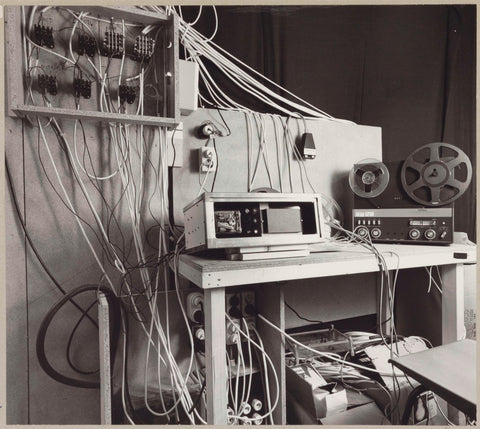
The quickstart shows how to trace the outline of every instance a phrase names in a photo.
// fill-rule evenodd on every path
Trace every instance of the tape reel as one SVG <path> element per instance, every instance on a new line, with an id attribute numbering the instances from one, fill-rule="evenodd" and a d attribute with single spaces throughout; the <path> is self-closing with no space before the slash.
<path id="1" fill-rule="evenodd" d="M 364 198 L 373 198 L 379 196 L 386 188 L 389 182 L 389 172 L 385 164 L 380 161 L 373 159 L 365 159 L 355 164 L 349 174 L 349 185 L 353 192 L 357 195 Z"/>
<path id="2" fill-rule="evenodd" d="M 402 165 L 401 178 L 402 187 L 409 197 L 420 204 L 428 206 L 440 206 L 451 203 L 457 199 L 467 190 L 472 178 L 472 165 L 467 155 L 460 149 L 453 145 L 445 143 L 431 143 L 421 147 L 409 155 Z"/>

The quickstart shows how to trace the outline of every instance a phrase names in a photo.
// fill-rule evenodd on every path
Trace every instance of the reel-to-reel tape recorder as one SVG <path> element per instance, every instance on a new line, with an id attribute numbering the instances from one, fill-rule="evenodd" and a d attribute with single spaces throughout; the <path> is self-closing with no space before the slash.
<path id="1" fill-rule="evenodd" d="M 355 164 L 349 173 L 349 184 L 354 193 L 353 216 L 353 227 L 356 233 L 363 237 L 369 237 L 375 242 L 388 242 L 428 244 L 450 244 L 453 240 L 453 202 L 467 190 L 472 177 L 472 166 L 468 156 L 460 149 L 448 143 L 432 143 L 423 146 L 413 152 L 402 162 L 383 163 L 376 160 L 368 159 Z"/>

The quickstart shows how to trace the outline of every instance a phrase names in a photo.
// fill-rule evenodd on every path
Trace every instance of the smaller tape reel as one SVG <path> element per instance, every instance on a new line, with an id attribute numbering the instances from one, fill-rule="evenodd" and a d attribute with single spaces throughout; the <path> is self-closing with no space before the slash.
<path id="1" fill-rule="evenodd" d="M 430 143 L 419 148 L 409 155 L 402 165 L 401 180 L 403 188 L 410 198 L 423 205 L 430 206 L 441 206 L 452 202 L 461 196 L 467 189 L 472 178 L 472 166 L 469 158 L 462 150 L 453 145 L 445 143 Z"/>
<path id="2" fill-rule="evenodd" d="M 380 161 L 373 159 L 365 159 L 355 164 L 349 174 L 349 185 L 353 192 L 357 195 L 364 198 L 373 198 L 379 196 L 386 188 L 389 182 L 389 173 L 385 164 Z"/>

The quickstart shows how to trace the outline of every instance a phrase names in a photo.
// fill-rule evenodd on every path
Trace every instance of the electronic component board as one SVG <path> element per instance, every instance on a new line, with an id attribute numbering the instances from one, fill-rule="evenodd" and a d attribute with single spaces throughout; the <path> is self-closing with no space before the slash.
<path id="1" fill-rule="evenodd" d="M 316 194 L 245 193 L 205 193 L 184 208 L 185 225 L 186 249 L 190 251 L 217 248 L 232 248 L 274 246 L 304 245 L 321 241 L 324 236 L 320 196 Z"/>
<path id="2" fill-rule="evenodd" d="M 179 122 L 180 112 L 178 102 L 178 19 L 173 15 L 164 15 L 132 7 L 72 6 L 49 6 L 15 7 L 7 7 L 6 56 L 13 59 L 7 63 L 7 73 L 10 84 L 7 93 L 9 114 L 80 119 L 175 127 Z"/>

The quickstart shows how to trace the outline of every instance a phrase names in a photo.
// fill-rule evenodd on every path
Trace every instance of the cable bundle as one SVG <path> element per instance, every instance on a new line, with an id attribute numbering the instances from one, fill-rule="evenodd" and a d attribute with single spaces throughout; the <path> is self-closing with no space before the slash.
<path id="1" fill-rule="evenodd" d="M 224 109 L 231 109 L 243 111 L 252 111 L 248 108 L 240 104 L 227 95 L 216 83 L 206 65 L 205 60 L 219 69 L 226 78 L 243 91 L 283 114 L 294 117 L 299 117 L 303 114 L 315 118 L 343 121 L 335 118 L 319 109 L 261 74 L 213 42 L 214 37 L 218 28 L 218 18 L 216 10 L 212 5 L 215 18 L 215 29 L 213 34 L 209 37 L 204 36 L 193 27 L 199 21 L 202 10 L 201 6 L 198 14 L 193 22 L 186 22 L 183 18 L 181 6 L 177 11 L 174 7 L 168 6 L 163 9 L 157 6 L 144 6 L 143 8 L 150 11 L 177 15 L 179 20 L 180 42 L 184 46 L 186 59 L 198 63 L 201 78 L 207 91 L 208 95 L 200 95 L 201 99 L 210 105 Z M 275 90 L 280 90 L 289 96 L 289 99 L 276 93 Z"/>
<path id="2" fill-rule="evenodd" d="M 190 347 L 186 370 L 181 368 L 172 348 L 168 296 L 170 271 L 175 271 L 174 284 L 184 323 L 188 325 L 180 293 L 176 271 L 178 257 L 182 249 L 183 236 L 176 226 L 169 222 L 167 134 L 165 126 L 150 130 L 142 125 L 131 126 L 121 123 L 106 125 L 107 137 L 103 144 L 108 145 L 112 170 L 104 175 L 96 171 L 82 122 L 75 119 L 72 137 L 66 134 L 57 119 L 52 117 L 45 124 L 39 119 L 29 121 L 38 131 L 38 152 L 40 163 L 48 181 L 65 207 L 71 212 L 102 274 L 99 287 L 111 291 L 111 295 L 122 302 L 127 310 L 140 324 L 146 339 L 145 383 L 144 400 L 146 408 L 155 416 L 175 416 L 178 422 L 180 408 L 192 424 L 205 422 L 196 409 L 189 388 L 197 380 L 193 374 L 194 356 L 192 335 L 189 330 L 188 342 Z M 96 80 L 99 90 L 99 109 L 103 112 L 127 112 L 128 108 L 112 90 L 112 80 L 118 85 L 135 80 L 139 82 L 139 94 L 134 113 L 140 115 L 144 114 L 146 79 L 147 75 L 153 75 L 156 82 L 161 74 L 153 61 L 146 65 L 142 62 L 138 62 L 139 74 L 124 76 L 125 53 L 122 49 L 116 71 L 110 57 L 103 61 L 100 51 L 101 42 L 96 39 L 97 59 L 88 57 L 81 64 L 73 49 L 73 41 L 78 31 L 93 37 L 97 37 L 86 23 L 85 19 L 102 20 L 85 12 L 75 12 L 66 8 L 56 8 L 73 18 L 68 44 L 67 56 L 41 46 L 32 41 L 29 37 L 36 15 L 41 22 L 43 14 L 52 7 L 40 8 L 33 6 L 28 21 L 22 6 L 24 41 L 25 71 L 28 78 L 27 97 L 31 103 L 38 104 L 32 88 L 32 80 L 39 62 L 39 50 L 62 60 L 64 70 L 72 67 L 75 73 Z M 78 209 L 53 153 L 51 133 L 57 141 L 67 161 L 68 169 L 88 211 L 88 216 Z M 128 392 L 127 369 L 127 328 L 123 330 L 121 397 L 125 415 L 130 424 L 135 422 Z M 157 367 L 157 381 L 162 410 L 154 410 L 149 404 L 147 392 L 147 371 L 153 359 Z M 145 245 L 146 213 L 158 227 L 158 253 L 151 255 Z M 169 380 L 174 404 L 167 404 L 163 397 L 165 377 Z M 122 41 L 129 37 L 129 24 L 120 20 Z M 53 373 L 45 363 L 43 348 L 39 346 L 39 358 L 48 374 Z M 115 191 L 112 202 L 103 192 L 106 183 Z M 45 151 L 55 178 L 50 176 L 42 158 Z M 165 300 L 165 314 L 159 314 L 159 298 L 163 293 Z M 153 32 L 158 36 L 162 29 L 150 26 L 143 34 Z M 152 157 L 152 142 L 158 141 L 158 156 Z M 157 115 L 161 113 L 162 107 L 157 93 L 156 98 Z M 48 107 L 53 103 L 42 93 L 42 100 Z M 97 387 L 98 383 L 86 383 L 81 387 Z M 77 96 L 76 109 L 81 110 L 81 100 Z M 154 184 L 153 190 L 147 187 L 148 182 Z M 123 311 L 123 325 L 128 322 Z M 79 131 L 83 142 L 78 141 Z M 39 345 L 44 343 L 39 336 Z M 172 240 L 175 248 L 171 250 Z"/>

